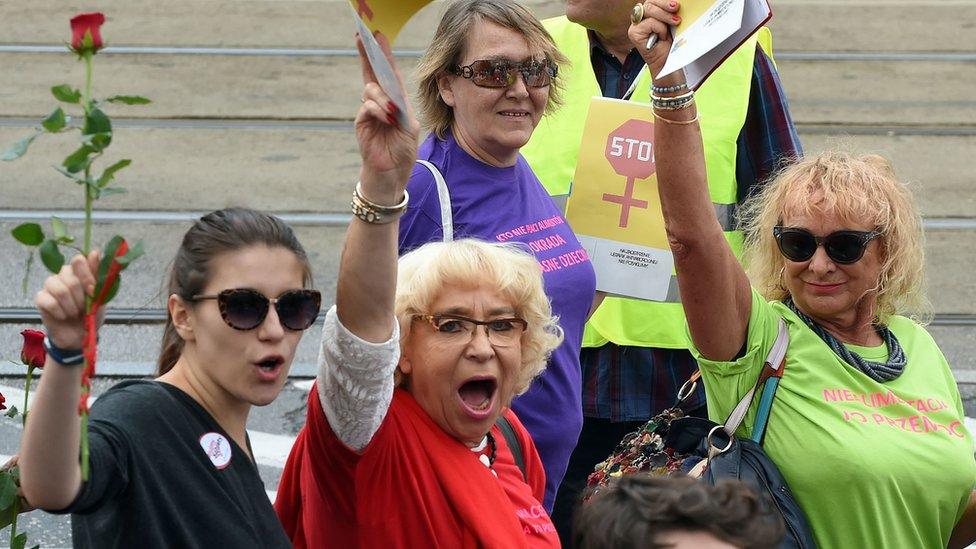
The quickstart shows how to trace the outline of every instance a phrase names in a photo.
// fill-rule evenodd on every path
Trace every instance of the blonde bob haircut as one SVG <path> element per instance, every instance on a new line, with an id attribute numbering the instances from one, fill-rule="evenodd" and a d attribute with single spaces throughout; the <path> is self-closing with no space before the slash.
<path id="1" fill-rule="evenodd" d="M 558 68 L 568 63 L 568 59 L 559 52 L 550 35 L 535 16 L 519 3 L 509 0 L 457 0 L 449 5 L 442 18 L 428 47 L 418 65 L 416 75 L 418 83 L 417 101 L 419 118 L 426 129 L 442 140 L 454 122 L 453 109 L 442 101 L 438 85 L 438 77 L 450 72 L 450 68 L 461 62 L 467 52 L 467 39 L 475 22 L 486 21 L 514 31 L 523 36 L 530 50 L 541 52 L 549 63 Z M 545 114 L 551 113 L 560 105 L 562 88 L 558 75 L 550 85 Z"/>
<path id="2" fill-rule="evenodd" d="M 781 223 L 785 212 L 812 217 L 831 214 L 853 223 L 866 223 L 881 234 L 882 266 L 876 287 L 877 303 L 874 322 L 884 325 L 893 314 L 904 314 L 923 324 L 931 320 L 931 307 L 925 295 L 924 262 L 924 240 L 921 222 L 912 196 L 906 185 L 898 181 L 891 166 L 886 159 L 876 155 L 853 155 L 845 152 L 829 151 L 799 161 L 783 170 L 761 193 L 748 200 L 740 213 L 746 235 L 745 260 L 753 284 L 767 300 L 785 300 L 789 295 L 784 277 L 785 259 L 780 253 L 772 233 L 774 226 Z"/>
<path id="3" fill-rule="evenodd" d="M 432 313 L 429 308 L 446 286 L 467 287 L 486 286 L 494 289 L 513 303 L 517 315 L 525 320 L 528 326 L 521 340 L 521 367 L 514 385 L 516 395 L 524 393 L 536 377 L 542 373 L 551 353 L 563 341 L 563 333 L 558 324 L 558 318 L 552 315 L 551 305 L 543 287 L 542 269 L 534 256 L 509 244 L 492 243 L 471 239 L 463 239 L 451 242 L 430 242 L 404 255 L 399 259 L 395 312 L 401 331 L 401 348 L 408 339 L 414 315 Z M 402 375 L 397 369 L 397 384 L 403 382 Z"/>

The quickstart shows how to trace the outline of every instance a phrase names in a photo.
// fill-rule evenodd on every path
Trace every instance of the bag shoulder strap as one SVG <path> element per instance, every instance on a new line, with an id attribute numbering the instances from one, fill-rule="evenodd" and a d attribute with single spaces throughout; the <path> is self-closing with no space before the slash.
<path id="1" fill-rule="evenodd" d="M 418 159 L 417 162 L 427 167 L 433 176 L 437 189 L 441 213 L 441 223 L 443 234 L 443 242 L 449 242 L 454 240 L 452 209 L 450 195 L 446 182 L 438 168 L 433 164 L 426 160 Z"/>
<path id="2" fill-rule="evenodd" d="M 763 436 L 776 389 L 785 369 L 785 356 L 789 341 L 788 331 L 784 319 L 779 320 L 777 337 L 764 362 L 763 369 L 756 384 L 738 403 L 725 422 L 724 429 L 729 436 L 733 436 L 743 420 L 756 392 L 756 388 L 761 388 L 760 402 L 753 431 L 753 439 L 760 443 Z"/>
<path id="3" fill-rule="evenodd" d="M 522 474 L 524 480 L 527 480 L 525 466 L 524 451 L 520 441 L 516 434 L 513 426 L 503 413 L 497 418 L 496 423 L 513 455 L 515 462 Z"/>

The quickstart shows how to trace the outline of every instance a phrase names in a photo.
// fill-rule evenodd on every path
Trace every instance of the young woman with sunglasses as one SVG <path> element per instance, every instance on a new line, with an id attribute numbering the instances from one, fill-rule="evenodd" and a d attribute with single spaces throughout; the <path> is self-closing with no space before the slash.
<path id="1" fill-rule="evenodd" d="M 586 253 L 551 198 L 518 150 L 528 142 L 543 113 L 558 107 L 560 92 L 557 66 L 565 61 L 541 23 L 521 5 L 507 0 L 459 0 L 448 7 L 418 68 L 420 119 L 432 133 L 420 146 L 419 159 L 430 163 L 443 178 L 450 198 L 450 212 L 440 198 L 433 171 L 420 163 L 414 167 L 408 186 L 411 202 L 400 226 L 399 252 L 405 253 L 427 242 L 444 240 L 447 222 L 453 225 L 454 238 L 473 237 L 495 242 L 519 243 L 532 251 L 543 267 L 546 291 L 566 336 L 564 342 L 555 352 L 544 376 L 512 405 L 537 444 L 547 473 L 546 508 L 550 509 L 582 427 L 582 392 L 579 356 L 584 325 L 594 303 L 595 273 Z"/>
<path id="2" fill-rule="evenodd" d="M 389 99 L 362 58 L 366 86 L 355 124 L 363 164 L 353 200 L 355 217 L 350 222 L 340 263 L 335 307 L 326 314 L 316 384 L 309 396 L 306 424 L 296 440 L 279 484 L 276 509 L 296 548 L 558 547 L 559 539 L 541 503 L 546 479 L 537 451 L 521 422 L 508 408 L 515 395 L 523 393 L 544 370 L 549 356 L 562 337 L 543 287 L 542 270 L 535 257 L 513 246 L 470 239 L 430 243 L 397 259 L 398 220 L 411 197 L 404 191 L 416 154 L 419 125 L 408 112 L 409 127 L 398 125 Z"/>
<path id="3" fill-rule="evenodd" d="M 78 456 L 80 431 L 77 410 L 81 364 L 71 358 L 81 353 L 85 295 L 93 290 L 97 256 L 76 256 L 59 273 L 48 278 L 35 300 L 47 333 L 47 359 L 25 432 L 19 460 L 24 495 L 33 505 L 55 513 L 72 513 L 73 547 L 290 547 L 260 479 L 245 429 L 250 407 L 270 404 L 281 392 L 302 333 L 315 321 L 321 301 L 318 292 L 310 289 L 311 276 L 306 254 L 291 229 L 279 219 L 253 210 L 233 208 L 210 213 L 194 223 L 185 235 L 174 260 L 169 280 L 168 312 L 157 380 L 124 381 L 108 389 L 92 406 L 88 429 L 90 477 L 83 483 Z"/>
<path id="4" fill-rule="evenodd" d="M 723 422 L 739 399 L 753 387 L 783 322 L 789 333 L 785 372 L 775 397 L 763 448 L 779 467 L 809 521 L 819 548 L 966 546 L 976 535 L 973 488 L 976 477 L 972 438 L 964 423 L 964 411 L 953 374 L 934 340 L 918 322 L 931 316 L 925 296 L 922 227 L 910 193 L 883 158 L 830 152 L 803 159 L 786 169 L 745 207 L 746 255 L 752 282 L 722 238 L 709 200 L 701 140 L 692 93 L 682 88 L 655 101 L 655 153 L 661 200 L 676 265 L 682 301 L 705 384 L 711 419 Z M 644 1 L 646 19 L 629 31 L 654 76 L 659 74 L 672 44 L 667 25 L 676 6 L 666 0 Z M 681 71 L 653 80 L 656 87 L 672 89 L 685 83 Z M 748 436 L 754 410 L 747 415 L 739 434 Z M 643 48 L 652 32 L 660 39 L 651 51 Z"/>

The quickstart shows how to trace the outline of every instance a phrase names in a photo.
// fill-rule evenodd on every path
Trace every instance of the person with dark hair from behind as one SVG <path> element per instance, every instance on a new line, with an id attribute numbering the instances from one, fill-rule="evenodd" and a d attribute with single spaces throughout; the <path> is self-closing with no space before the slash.
<path id="1" fill-rule="evenodd" d="M 785 532 L 782 520 L 761 501 L 759 495 L 742 482 L 724 479 L 714 486 L 690 477 L 661 477 L 644 474 L 625 475 L 577 508 L 572 544 L 575 549 L 628 549 L 632 548 L 715 549 L 758 549 L 774 547 L 779 543 Z"/>

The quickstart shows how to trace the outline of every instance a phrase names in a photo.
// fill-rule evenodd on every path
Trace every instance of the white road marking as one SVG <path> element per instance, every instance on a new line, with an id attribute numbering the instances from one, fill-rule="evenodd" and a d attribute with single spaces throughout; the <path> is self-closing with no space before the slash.
<path id="1" fill-rule="evenodd" d="M 298 389 L 305 392 L 309 392 L 314 384 L 314 379 L 306 380 L 296 381 L 291 384 Z"/>
<path id="2" fill-rule="evenodd" d="M 248 430 L 255 461 L 261 465 L 283 469 L 288 456 L 297 437 L 284 435 L 279 435 L 253 430 Z"/>

